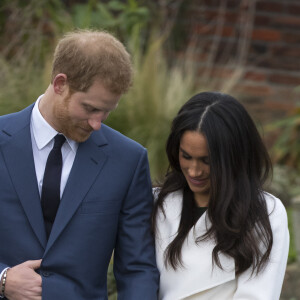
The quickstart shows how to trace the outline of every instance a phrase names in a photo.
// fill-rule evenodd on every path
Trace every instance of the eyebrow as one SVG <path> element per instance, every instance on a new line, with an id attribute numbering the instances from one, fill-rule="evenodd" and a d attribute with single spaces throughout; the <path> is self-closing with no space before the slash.
<path id="1" fill-rule="evenodd" d="M 189 155 L 190 156 L 185 150 L 180 147 L 179 146 L 179 150 L 185 154 Z"/>
<path id="2" fill-rule="evenodd" d="M 87 103 L 83 103 L 84 106 L 92 109 L 98 111 L 102 111 L 110 113 L 111 112 L 115 110 L 116 110 L 116 109 L 118 106 L 118 104 L 113 108 L 110 110 L 106 110 L 102 108 L 95 107 L 94 105 Z"/>
<path id="3" fill-rule="evenodd" d="M 190 154 L 180 147 L 179 146 L 179 150 L 184 154 L 188 156 L 192 157 Z M 199 159 L 209 158 L 209 157 L 207 154 L 206 156 L 202 156 L 196 157 Z"/>

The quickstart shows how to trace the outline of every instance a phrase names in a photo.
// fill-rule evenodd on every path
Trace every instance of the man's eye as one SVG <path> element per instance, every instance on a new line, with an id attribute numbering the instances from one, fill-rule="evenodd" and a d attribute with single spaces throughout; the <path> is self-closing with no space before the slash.
<path id="1" fill-rule="evenodd" d="M 182 155 L 183 158 L 189 160 L 187 159 L 191 159 L 191 157 L 189 155 L 183 154 Z"/>
<path id="2" fill-rule="evenodd" d="M 85 106 L 85 110 L 88 112 L 96 112 L 99 110 L 95 108 L 90 106 Z"/>
<path id="3" fill-rule="evenodd" d="M 84 109 L 88 112 L 90 112 L 92 109 L 90 106 L 84 105 Z"/>

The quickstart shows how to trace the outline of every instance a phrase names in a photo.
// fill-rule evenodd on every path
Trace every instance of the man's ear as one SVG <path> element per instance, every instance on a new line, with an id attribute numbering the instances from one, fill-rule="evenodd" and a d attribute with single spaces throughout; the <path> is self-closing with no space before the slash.
<path id="1" fill-rule="evenodd" d="M 68 90 L 67 77 L 67 75 L 62 73 L 58 73 L 53 80 L 53 88 L 55 93 L 61 95 L 67 90 Z"/>

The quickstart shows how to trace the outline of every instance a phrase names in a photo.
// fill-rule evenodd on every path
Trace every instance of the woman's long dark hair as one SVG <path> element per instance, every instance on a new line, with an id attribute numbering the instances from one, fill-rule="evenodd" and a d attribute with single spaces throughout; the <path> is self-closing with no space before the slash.
<path id="1" fill-rule="evenodd" d="M 218 254 L 223 252 L 234 259 L 237 275 L 252 267 L 252 272 L 259 273 L 265 266 L 269 258 L 273 242 L 273 237 L 262 187 L 272 170 L 270 158 L 254 123 L 244 107 L 235 99 L 229 95 L 213 92 L 204 92 L 196 95 L 184 104 L 173 121 L 170 134 L 167 141 L 166 150 L 170 166 L 156 202 L 153 215 L 153 229 L 155 233 L 155 221 L 159 210 L 164 211 L 164 200 L 169 193 L 179 190 L 183 190 L 183 205 L 180 224 L 177 235 L 167 248 L 165 254 L 165 263 L 175 269 L 182 265 L 181 253 L 182 245 L 189 231 L 195 224 L 192 212 L 195 205 L 194 197 L 181 170 L 179 162 L 179 148 L 181 137 L 185 131 L 197 131 L 206 136 L 210 160 L 210 197 L 207 214 L 212 225 L 204 236 L 198 237 L 197 242 L 210 238 L 214 238 L 216 242 L 212 255 L 213 262 L 222 269 Z"/>

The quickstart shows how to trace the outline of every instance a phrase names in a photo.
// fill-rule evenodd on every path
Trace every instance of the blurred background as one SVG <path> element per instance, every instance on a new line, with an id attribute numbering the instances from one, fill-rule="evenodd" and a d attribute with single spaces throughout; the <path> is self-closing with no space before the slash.
<path id="1" fill-rule="evenodd" d="M 131 53 L 135 71 L 133 88 L 123 97 L 117 110 L 110 115 L 107 124 L 144 145 L 148 150 L 153 183 L 160 181 L 168 168 L 164 149 L 171 122 L 181 105 L 197 92 L 213 90 L 231 94 L 244 104 L 256 123 L 266 143 L 274 164 L 274 177 L 266 188 L 282 200 L 288 212 L 291 239 L 288 265 L 281 300 L 300 300 L 300 120 L 300 0 L 116 0 L 110 1 L 86 0 L 0 0 L 0 115 L 20 110 L 36 100 L 45 90 L 50 81 L 52 54 L 57 41 L 65 32 L 78 28 L 93 28 L 107 30 L 120 39 Z M 109 294 L 110 300 L 116 299 L 115 285 L 111 265 L 108 276 Z"/>

